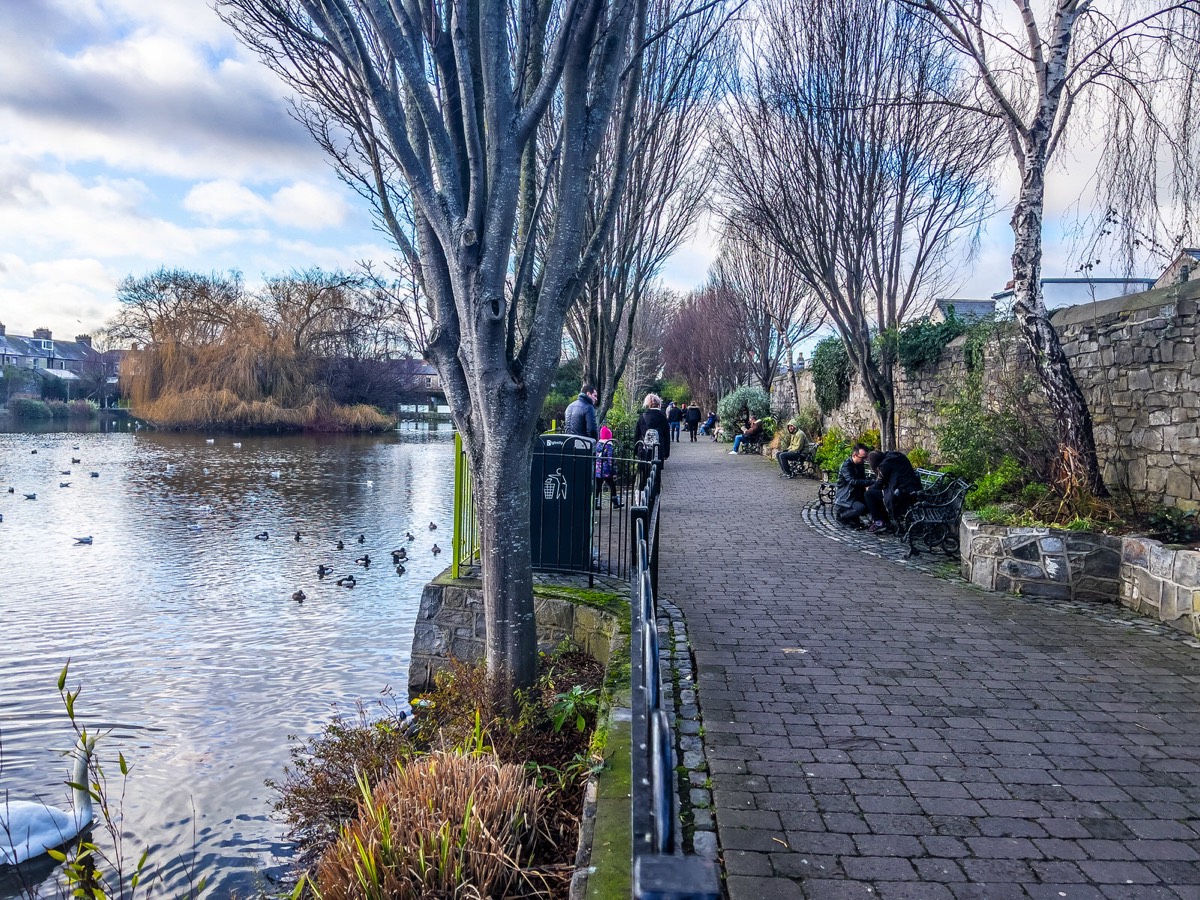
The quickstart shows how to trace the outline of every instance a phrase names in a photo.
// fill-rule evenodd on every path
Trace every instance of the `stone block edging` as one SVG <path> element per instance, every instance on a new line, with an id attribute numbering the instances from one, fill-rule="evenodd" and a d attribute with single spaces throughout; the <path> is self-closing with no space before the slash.
<path id="1" fill-rule="evenodd" d="M 1121 537 L 1045 527 L 1013 527 L 984 524 L 974 514 L 964 513 L 960 528 L 962 576 L 983 589 L 1040 597 L 1089 603 L 1120 603 L 1133 611 L 1200 635 L 1200 550 L 1171 549 L 1160 542 L 1143 536 Z"/>
<path id="2" fill-rule="evenodd" d="M 485 621 L 481 583 L 476 579 L 451 579 L 447 571 L 424 587 L 415 623 L 408 681 L 409 697 L 431 690 L 435 673 L 449 667 L 451 659 L 468 664 L 485 659 Z M 555 596 L 555 585 L 535 584 L 535 615 L 539 649 L 548 652 L 568 640 L 607 668 L 612 653 L 614 638 L 621 626 L 617 614 L 576 600 L 571 596 L 616 594 L 623 599 L 629 590 L 624 586 L 616 591 L 597 580 L 595 592 L 569 588 L 559 589 L 572 592 Z"/>

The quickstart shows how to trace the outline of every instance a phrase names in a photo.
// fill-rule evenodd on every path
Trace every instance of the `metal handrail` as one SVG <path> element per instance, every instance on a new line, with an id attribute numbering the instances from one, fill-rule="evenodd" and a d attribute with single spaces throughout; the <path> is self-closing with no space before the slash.
<path id="1" fill-rule="evenodd" d="M 642 900 L 718 900 L 720 891 L 715 864 L 709 859 L 681 853 L 676 797 L 674 736 L 667 710 L 663 709 L 659 657 L 657 610 L 654 591 L 659 519 L 659 464 L 655 461 L 638 498 L 643 502 L 632 510 L 635 568 L 631 578 L 631 663 L 632 727 L 631 792 L 633 899 Z"/>
<path id="2" fill-rule="evenodd" d="M 612 495 L 608 485 L 598 494 L 591 494 L 591 502 L 596 503 L 590 534 L 590 554 L 572 567 L 535 565 L 535 571 L 585 574 L 591 577 L 601 575 L 624 579 L 629 578 L 635 565 L 632 552 L 630 509 L 644 504 L 643 496 L 648 492 L 657 496 L 659 464 L 656 453 L 650 462 L 639 457 L 613 457 L 612 462 L 617 493 Z M 472 490 L 473 477 L 460 433 L 455 432 L 454 499 L 451 574 L 456 579 L 468 574 L 469 567 L 478 566 L 481 558 L 481 543 Z M 571 528 L 573 523 L 565 522 L 554 527 Z M 657 579 L 656 565 L 651 571 Z M 644 448 L 639 444 L 636 449 L 641 453 Z"/>

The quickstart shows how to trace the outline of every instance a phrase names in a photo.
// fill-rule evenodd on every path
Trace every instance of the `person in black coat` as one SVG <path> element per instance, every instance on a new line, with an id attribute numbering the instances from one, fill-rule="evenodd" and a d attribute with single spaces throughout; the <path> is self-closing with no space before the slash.
<path id="1" fill-rule="evenodd" d="M 898 523 L 922 489 L 920 478 L 905 454 L 898 451 L 874 451 L 868 455 L 868 460 L 876 476 L 875 483 L 866 489 L 866 499 L 873 521 L 870 531 L 879 531 L 887 527 L 888 520 Z"/>
<path id="2" fill-rule="evenodd" d="M 684 422 L 692 443 L 697 441 L 697 433 L 701 417 L 701 412 L 699 407 L 694 404 L 690 404 L 684 412 Z"/>
<path id="3" fill-rule="evenodd" d="M 840 523 L 849 527 L 859 529 L 863 527 L 860 522 L 861 516 L 868 512 L 864 492 L 874 481 L 867 477 L 865 463 L 871 448 L 859 442 L 853 447 L 851 456 L 846 459 L 840 467 L 837 479 L 834 504 L 836 517 Z"/>
<path id="4" fill-rule="evenodd" d="M 646 434 L 651 430 L 655 431 L 659 447 L 658 451 L 660 460 L 665 462 L 670 454 L 670 427 L 666 416 L 661 409 L 662 400 L 657 394 L 649 393 L 644 400 L 644 409 L 637 421 L 634 439 L 644 447 L 652 444 L 653 440 L 646 440 Z"/>
<path id="5" fill-rule="evenodd" d="M 595 404 L 598 399 L 598 392 L 593 385 L 585 383 L 582 387 L 577 399 L 567 406 L 564 418 L 564 433 L 587 437 L 594 440 L 598 439 L 598 429 L 596 417 Z"/>

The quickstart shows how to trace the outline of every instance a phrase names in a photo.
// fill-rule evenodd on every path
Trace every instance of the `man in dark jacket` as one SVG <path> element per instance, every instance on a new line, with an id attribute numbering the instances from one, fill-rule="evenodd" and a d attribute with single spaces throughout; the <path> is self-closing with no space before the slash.
<path id="1" fill-rule="evenodd" d="M 874 481 L 867 477 L 865 466 L 869 448 L 860 442 L 853 446 L 852 455 L 844 461 L 839 470 L 834 504 L 836 517 L 841 524 L 855 528 L 862 528 L 860 518 L 869 511 L 863 494 Z"/>
<path id="2" fill-rule="evenodd" d="M 906 511 L 916 499 L 922 488 L 920 479 L 906 455 L 898 451 L 881 452 L 876 450 L 867 457 L 876 475 L 876 481 L 866 490 L 866 499 L 873 521 L 870 531 L 885 530 L 889 518 L 898 524 Z"/>
<path id="3" fill-rule="evenodd" d="M 671 439 L 677 442 L 680 440 L 680 432 L 683 415 L 682 411 L 679 406 L 672 401 L 668 405 L 666 413 L 669 425 Z"/>
<path id="4" fill-rule="evenodd" d="M 590 438 L 594 440 L 598 439 L 598 428 L 596 419 L 595 404 L 598 399 L 598 393 L 595 387 L 586 382 L 582 387 L 577 399 L 567 407 L 564 418 L 564 431 L 568 434 L 578 435 Z"/>
<path id="5" fill-rule="evenodd" d="M 694 404 L 690 404 L 684 412 L 684 422 L 692 443 L 697 441 L 697 431 L 700 423 L 701 415 L 700 408 Z"/>

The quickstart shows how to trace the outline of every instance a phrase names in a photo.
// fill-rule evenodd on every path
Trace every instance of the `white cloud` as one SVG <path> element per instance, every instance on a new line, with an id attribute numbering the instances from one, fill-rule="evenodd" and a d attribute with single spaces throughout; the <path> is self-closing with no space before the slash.
<path id="1" fill-rule="evenodd" d="M 342 193 L 308 182 L 294 183 L 281 188 L 268 197 L 264 197 L 245 185 L 226 179 L 196 184 L 182 201 L 184 208 L 210 223 L 241 221 L 255 223 L 269 221 L 282 227 L 313 231 L 339 227 L 347 221 L 350 211 Z"/>

